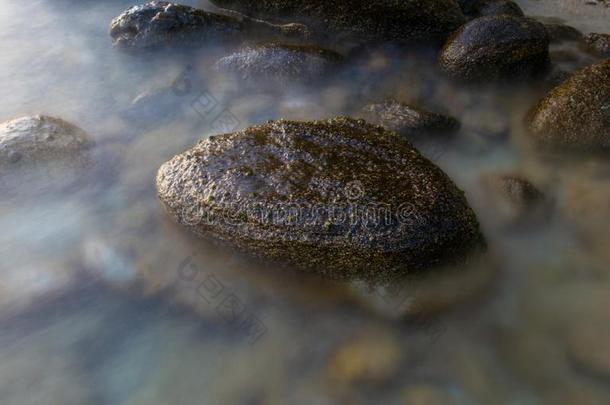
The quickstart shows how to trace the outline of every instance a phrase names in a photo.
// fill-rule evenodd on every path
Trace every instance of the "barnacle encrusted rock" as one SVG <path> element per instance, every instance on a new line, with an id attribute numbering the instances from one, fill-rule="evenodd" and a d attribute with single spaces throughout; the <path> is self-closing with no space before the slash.
<path id="1" fill-rule="evenodd" d="M 610 146 L 610 60 L 606 60 L 600 63 L 582 69 L 560 85 L 551 90 L 528 114 L 528 124 L 529 134 L 540 146 L 568 150 L 608 150 Z"/>
<path id="2" fill-rule="evenodd" d="M 466 21 L 458 5 L 454 0 L 375 0 L 361 1 L 337 0 L 211 0 L 214 4 L 258 17 L 266 17 L 276 19 L 295 19 L 320 28 L 324 32 L 349 36 L 366 41 L 381 41 L 442 44 L 451 33 Z"/>
<path id="3" fill-rule="evenodd" d="M 152 1 L 142 5 L 132 6 L 113 20 L 110 27 L 110 34 L 114 41 L 115 46 L 125 49 L 152 49 L 170 45 L 183 46 L 190 46 L 207 44 L 239 42 L 258 36 L 266 38 L 305 41 L 309 39 L 312 34 L 310 30 L 302 24 L 293 24 L 277 25 L 245 16 L 235 13 L 228 15 L 210 13 L 203 10 L 170 2 L 158 1 Z"/>
<path id="4" fill-rule="evenodd" d="M 438 264 L 459 261 L 485 245 L 477 220 L 464 195 L 444 172 L 424 157 L 407 141 L 393 132 L 355 119 L 340 117 L 323 121 L 300 122 L 279 120 L 234 133 L 215 136 L 201 141 L 192 149 L 171 159 L 160 168 L 157 177 L 158 194 L 168 213 L 178 222 L 199 235 L 226 241 L 253 255 L 290 264 L 302 269 L 320 272 L 334 278 L 362 278 L 378 280 L 402 275 Z"/>
<path id="5" fill-rule="evenodd" d="M 549 64 L 549 39 L 545 28 L 542 24 L 530 19 L 506 15 L 477 18 L 468 23 L 455 32 L 445 45 L 439 59 L 440 67 L 445 74 L 455 79 L 467 81 L 500 81 L 526 79 L 539 76 L 547 71 Z"/>

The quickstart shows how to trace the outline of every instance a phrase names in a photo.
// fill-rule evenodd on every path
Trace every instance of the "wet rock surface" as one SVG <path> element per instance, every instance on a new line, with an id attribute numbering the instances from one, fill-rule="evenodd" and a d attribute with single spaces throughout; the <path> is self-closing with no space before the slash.
<path id="1" fill-rule="evenodd" d="M 367 105 L 359 112 L 361 117 L 369 122 L 383 126 L 396 132 L 406 137 L 411 140 L 428 135 L 433 135 L 446 136 L 454 134 L 460 129 L 460 122 L 454 117 L 429 111 L 419 107 L 414 106 L 394 100 L 385 100 L 387 101 Z"/>
<path id="2" fill-rule="evenodd" d="M 235 10 L 257 17 L 280 18 L 278 19 L 295 18 L 319 26 L 333 38 L 333 33 L 364 41 L 383 42 L 389 41 L 406 42 L 414 44 L 429 43 L 440 45 L 452 32 L 466 21 L 458 6 L 453 0 L 375 0 L 366 2 L 313 0 L 213 0 L 214 5 Z"/>
<path id="3" fill-rule="evenodd" d="M 569 150 L 607 150 L 610 145 L 610 61 L 605 61 L 582 69 L 560 85 L 549 92 L 530 112 L 527 119 L 529 132 L 532 139 L 541 146 L 551 148 Z"/>
<path id="4" fill-rule="evenodd" d="M 439 59 L 440 68 L 447 75 L 455 79 L 466 81 L 501 81 L 525 79 L 530 79 L 544 74 L 548 68 L 549 60 L 548 48 L 549 44 L 547 33 L 543 25 L 531 19 L 503 15 L 503 16 L 482 17 L 471 21 L 454 33 L 444 46 Z"/>
<path id="5" fill-rule="evenodd" d="M 234 53 L 220 59 L 214 66 L 215 70 L 222 73 L 235 75 L 240 81 L 250 86 L 271 85 L 278 85 L 282 87 L 287 87 L 292 84 L 310 84 L 328 79 L 338 72 L 344 60 L 340 54 L 329 50 L 312 46 L 300 46 L 272 43 L 256 46 L 246 46 Z"/>
<path id="6" fill-rule="evenodd" d="M 113 20 L 110 27 L 110 34 L 114 41 L 114 45 L 120 48 L 133 50 L 154 49 L 172 45 L 184 47 L 189 46 L 201 46 L 206 44 L 233 43 L 249 39 L 253 36 L 261 36 L 267 38 L 282 38 L 288 40 L 307 41 L 313 33 L 307 27 L 302 24 L 275 25 L 235 13 L 228 15 L 210 13 L 199 9 L 174 3 L 159 1 L 153 1 L 145 4 L 131 7 Z"/>
<path id="7" fill-rule="evenodd" d="M 596 55 L 605 58 L 610 57 L 610 34 L 605 34 L 592 33 L 584 36 L 584 41 L 587 50 Z"/>
<path id="8" fill-rule="evenodd" d="M 548 219 L 548 215 L 550 208 L 550 204 L 545 194 L 541 191 L 528 180 L 517 174 L 495 174 L 482 177 L 483 186 L 491 195 L 499 221 L 506 225 L 529 225 L 542 222 L 544 219 Z"/>
<path id="9" fill-rule="evenodd" d="M 94 143 L 91 137 L 79 128 L 61 119 L 42 115 L 23 117 L 5 122 L 0 125 L 0 173 L 6 173 L 24 166 L 36 166 L 50 162 L 63 162 L 71 165 L 79 162 L 86 152 Z"/>
<path id="10" fill-rule="evenodd" d="M 459 260 L 484 245 L 477 221 L 463 194 L 443 172 L 422 156 L 407 142 L 388 130 L 349 118 L 337 118 L 326 121 L 303 122 L 277 121 L 235 133 L 217 136 L 203 141 L 189 151 L 175 157 L 161 167 L 157 176 L 157 188 L 159 196 L 169 214 L 177 221 L 201 236 L 224 240 L 254 255 L 288 263 L 302 269 L 318 271 L 329 276 L 342 278 L 357 277 L 381 279 L 429 267 L 436 263 Z M 364 221 L 361 212 L 381 205 L 391 212 L 383 221 Z M 266 214 L 257 219 L 257 207 L 264 207 Z M 351 212 L 348 222 L 346 208 Z"/>
<path id="11" fill-rule="evenodd" d="M 579 41 L 583 39 L 583 34 L 575 28 L 568 25 L 563 24 L 559 23 L 545 23 L 544 25 L 551 43 L 556 43 L 574 41 Z"/>
<path id="12" fill-rule="evenodd" d="M 511 15 L 521 17 L 525 16 L 520 7 L 514 2 L 510 0 L 459 0 L 458 2 L 464 14 L 470 18 L 477 18 L 482 16 L 505 15 Z"/>

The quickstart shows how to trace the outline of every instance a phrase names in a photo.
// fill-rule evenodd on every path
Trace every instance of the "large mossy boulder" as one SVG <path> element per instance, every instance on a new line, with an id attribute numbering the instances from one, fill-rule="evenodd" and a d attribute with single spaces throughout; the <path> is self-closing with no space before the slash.
<path id="1" fill-rule="evenodd" d="M 610 150 L 610 60 L 606 60 L 600 63 L 582 69 L 560 85 L 552 90 L 531 110 L 528 116 L 528 127 L 530 136 L 541 146 L 555 149 L 574 150 Z"/>
<path id="2" fill-rule="evenodd" d="M 549 68 L 549 41 L 547 31 L 542 24 L 530 19 L 506 15 L 499 16 L 483 17 L 471 21 L 454 33 L 444 46 L 439 59 L 440 68 L 447 76 L 464 81 L 511 81 L 527 79 L 542 76 Z"/>
<path id="3" fill-rule="evenodd" d="M 131 7 L 122 13 L 113 20 L 110 27 L 110 34 L 114 41 L 114 45 L 120 48 L 130 50 L 157 49 L 167 46 L 190 47 L 211 44 L 241 42 L 247 39 L 259 38 L 307 41 L 313 33 L 303 24 L 293 24 L 277 25 L 234 13 L 230 15 L 210 13 L 203 10 L 170 2 L 158 1 L 152 1 L 147 3 Z"/>
<path id="4" fill-rule="evenodd" d="M 216 5 L 239 11 L 252 16 L 279 19 L 293 19 L 317 26 L 323 31 L 335 36 L 339 34 L 365 41 L 382 42 L 407 42 L 413 44 L 430 43 L 440 45 L 456 29 L 464 23 L 465 19 L 457 3 L 453 0 L 378 0 L 360 1 L 338 0 L 334 1 L 322 0 L 211 0 Z"/>
<path id="5" fill-rule="evenodd" d="M 485 245 L 477 220 L 464 195 L 444 172 L 424 157 L 407 141 L 394 132 L 357 120 L 342 117 L 323 121 L 299 122 L 280 120 L 249 128 L 239 132 L 211 137 L 199 142 L 193 149 L 176 156 L 161 166 L 157 176 L 158 194 L 168 213 L 179 223 L 201 236 L 225 241 L 255 256 L 289 264 L 301 269 L 317 271 L 334 278 L 360 278 L 381 280 L 402 275 L 438 264 L 458 261 Z"/>

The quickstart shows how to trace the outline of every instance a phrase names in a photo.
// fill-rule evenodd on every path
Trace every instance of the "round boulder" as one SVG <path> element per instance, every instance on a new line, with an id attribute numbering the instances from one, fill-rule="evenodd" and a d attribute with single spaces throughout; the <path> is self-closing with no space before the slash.
<path id="1" fill-rule="evenodd" d="M 455 262 L 485 246 L 477 220 L 464 195 L 444 172 L 425 158 L 406 141 L 395 133 L 361 120 L 341 117 L 322 121 L 300 122 L 280 120 L 203 140 L 192 149 L 171 159 L 160 168 L 157 177 L 158 194 L 168 213 L 178 222 L 199 235 L 227 242 L 255 256 L 289 264 L 301 269 L 316 271 L 333 278 L 361 278 L 380 281 L 442 263 Z"/>
<path id="2" fill-rule="evenodd" d="M 450 77 L 460 80 L 469 81 L 500 81 L 526 79 L 543 75 L 547 71 L 549 64 L 549 40 L 546 30 L 543 25 L 531 19 L 504 15 L 478 18 L 469 22 L 452 35 L 443 48 L 439 60 L 442 71 Z"/>
<path id="3" fill-rule="evenodd" d="M 610 60 L 606 60 L 600 63 L 582 69 L 560 85 L 556 87 L 533 108 L 528 115 L 528 131 L 531 137 L 541 146 L 567 150 L 597 150 L 610 148 Z"/>

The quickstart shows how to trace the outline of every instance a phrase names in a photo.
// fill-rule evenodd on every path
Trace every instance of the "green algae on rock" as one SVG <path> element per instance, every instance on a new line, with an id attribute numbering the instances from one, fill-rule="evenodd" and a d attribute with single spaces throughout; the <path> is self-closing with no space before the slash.
<path id="1" fill-rule="evenodd" d="M 160 168 L 157 177 L 158 194 L 168 213 L 178 222 L 199 235 L 224 241 L 252 255 L 288 264 L 306 270 L 316 271 L 334 278 L 362 278 L 376 280 L 400 276 L 440 264 L 459 261 L 485 245 L 477 220 L 464 195 L 444 172 L 425 158 L 407 141 L 395 133 L 361 120 L 341 117 L 323 121 L 299 122 L 280 120 L 203 140 L 192 149 L 171 159 Z"/>
<path id="2" fill-rule="evenodd" d="M 428 135 L 449 135 L 453 134 L 459 130 L 461 125 L 459 121 L 455 118 L 447 115 L 436 113 L 417 107 L 413 106 L 394 100 L 387 100 L 383 102 L 370 104 L 364 107 L 360 114 L 363 118 L 369 122 L 383 126 L 404 136 L 411 141 L 416 138 Z"/>
<path id="3" fill-rule="evenodd" d="M 555 149 L 588 151 L 601 150 L 608 150 L 610 146 L 610 60 L 606 60 L 600 63 L 584 68 L 576 73 L 563 83 L 550 91 L 530 112 L 527 119 L 529 135 L 541 146 Z"/>
<path id="4" fill-rule="evenodd" d="M 505 15 L 500 16 L 482 17 L 471 21 L 455 32 L 445 45 L 440 55 L 439 62 L 442 71 L 447 75 L 455 79 L 467 81 L 505 81 L 525 79 L 541 76 L 549 69 L 549 40 L 546 30 L 542 24 L 530 19 Z"/>
<path id="5" fill-rule="evenodd" d="M 152 1 L 145 4 L 131 7 L 113 20 L 110 27 L 110 33 L 117 47 L 130 50 L 159 48 L 167 45 L 186 46 L 202 45 L 208 43 L 240 42 L 253 35 L 259 35 L 266 38 L 283 39 L 294 39 L 300 41 L 307 41 L 312 34 L 310 30 L 302 24 L 275 25 L 235 13 L 228 15 L 215 14 L 191 7 L 163 1 Z"/>
<path id="6" fill-rule="evenodd" d="M 211 0 L 215 5 L 235 10 L 257 17 L 277 18 L 281 19 L 290 18 L 318 25 L 325 32 L 349 36 L 363 41 L 384 42 L 406 42 L 420 45 L 424 43 L 439 45 L 456 29 L 464 23 L 465 19 L 457 3 L 452 0 L 378 0 L 360 1 L 338 0 L 333 1 L 323 0 Z"/>
<path id="7" fill-rule="evenodd" d="M 313 46 L 303 46 L 272 43 L 254 46 L 246 46 L 231 54 L 220 59 L 214 66 L 216 71 L 236 75 L 238 79 L 250 85 L 272 84 L 282 87 L 297 83 L 304 83 L 309 85 L 313 82 L 327 79 L 337 72 L 344 60 L 343 56 L 330 50 Z"/>

